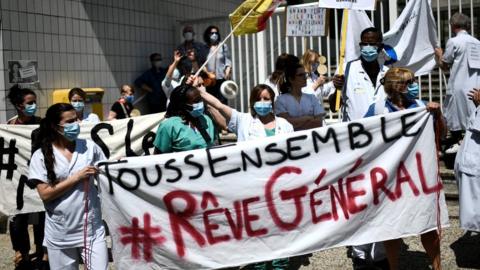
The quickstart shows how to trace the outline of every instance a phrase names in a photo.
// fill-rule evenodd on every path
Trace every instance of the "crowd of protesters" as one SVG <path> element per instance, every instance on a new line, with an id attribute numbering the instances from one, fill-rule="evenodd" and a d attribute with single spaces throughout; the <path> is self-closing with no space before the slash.
<path id="1" fill-rule="evenodd" d="M 232 78 L 232 63 L 228 46 L 221 43 L 220 28 L 210 25 L 203 34 L 204 43 L 196 41 L 193 27 L 187 25 L 183 30 L 184 42 L 173 51 L 173 60 L 165 70 L 162 56 L 156 52 L 150 56 L 151 68 L 143 74 L 131 85 L 125 84 L 120 87 L 120 96 L 110 109 L 108 120 L 122 119 L 134 116 L 134 90 L 145 92 L 149 113 L 165 112 L 165 120 L 160 122 L 154 142 L 156 155 L 209 147 L 219 143 L 219 130 L 227 130 L 236 134 L 238 141 L 246 141 L 302 130 L 325 126 L 324 97 L 330 104 L 330 109 L 334 111 L 337 89 L 341 89 L 342 118 L 345 122 L 416 107 L 425 107 L 434 117 L 438 136 L 444 137 L 447 125 L 454 139 L 448 152 L 459 152 L 455 169 L 460 188 L 460 218 L 462 229 L 480 232 L 480 199 L 480 171 L 477 158 L 480 153 L 480 89 L 480 71 L 469 67 L 466 58 L 466 45 L 480 42 L 468 34 L 470 18 L 462 14 L 454 14 L 450 22 L 453 32 L 457 35 L 447 42 L 445 54 L 441 48 L 436 48 L 436 60 L 441 68 L 451 70 L 444 118 L 438 103 L 426 103 L 418 99 L 419 87 L 413 72 L 405 68 L 390 68 L 381 61 L 383 46 L 382 32 L 375 28 L 367 28 L 360 35 L 360 58 L 345 64 L 345 75 L 335 75 L 330 81 L 318 72 L 320 53 L 310 49 L 300 57 L 284 53 L 277 57 L 275 69 L 266 82 L 252 87 L 249 96 L 249 112 L 243 113 L 230 106 L 220 90 L 221 83 Z M 81 88 L 74 88 L 68 93 L 69 103 L 59 103 L 51 106 L 43 119 L 36 116 L 36 96 L 33 91 L 12 86 L 8 97 L 18 114 L 7 123 L 17 125 L 41 125 L 36 138 L 32 138 L 32 154 L 29 171 L 29 181 L 33 182 L 45 207 L 45 212 L 37 214 L 34 230 L 35 255 L 38 263 L 34 266 L 30 259 L 30 243 L 27 226 L 30 214 L 20 214 L 10 218 L 9 227 L 16 269 L 78 269 L 81 260 L 91 269 L 108 269 L 108 254 L 97 191 L 92 178 L 98 171 L 93 163 L 106 159 L 100 148 L 91 141 L 78 138 L 81 122 L 99 123 L 99 116 L 85 111 L 87 95 Z M 401 240 L 396 239 L 378 243 L 348 247 L 355 269 L 398 269 L 398 259 Z M 434 230 L 421 235 L 422 243 L 431 261 L 433 269 L 441 269 L 439 234 Z M 254 269 L 289 269 L 289 258 L 279 258 L 270 262 L 256 263 L 249 266 Z M 85 242 L 89 242 L 89 251 L 84 249 Z M 89 219 L 83 217 L 88 211 Z"/>

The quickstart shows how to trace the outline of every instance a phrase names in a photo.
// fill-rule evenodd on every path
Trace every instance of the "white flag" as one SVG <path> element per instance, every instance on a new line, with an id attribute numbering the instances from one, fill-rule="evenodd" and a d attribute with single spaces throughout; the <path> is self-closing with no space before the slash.
<path id="1" fill-rule="evenodd" d="M 401 67 L 406 67 L 412 70 L 417 76 L 427 74 L 435 67 L 434 54 L 434 49 L 437 45 L 437 41 L 436 24 L 432 12 L 430 0 L 418 0 L 414 1 L 409 1 L 399 17 L 389 31 L 384 34 L 384 43 L 394 48 L 398 61 L 392 66 Z"/>
<path id="2" fill-rule="evenodd" d="M 361 40 L 360 37 L 361 33 L 364 29 L 369 28 L 374 26 L 364 10 L 349 10 L 346 34 L 345 59 L 345 63 L 360 58 L 360 48 L 359 44 Z"/>

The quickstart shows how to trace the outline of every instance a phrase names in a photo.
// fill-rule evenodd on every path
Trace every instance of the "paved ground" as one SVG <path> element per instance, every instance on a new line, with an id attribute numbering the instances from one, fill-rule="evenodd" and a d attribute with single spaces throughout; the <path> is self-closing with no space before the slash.
<path id="1" fill-rule="evenodd" d="M 451 226 L 443 230 L 442 248 L 442 264 L 444 269 L 480 269 L 480 235 L 469 237 L 463 237 L 463 232 L 459 229 L 458 218 L 458 205 L 456 201 L 449 201 L 448 204 Z M 346 248 L 337 248 L 315 253 L 311 259 L 311 264 L 300 268 L 302 270 L 343 269 L 352 269 L 350 260 L 346 257 Z M 428 259 L 421 245 L 419 237 L 411 237 L 405 239 L 405 244 L 402 251 L 400 261 L 401 269 L 429 269 Z M 0 234 L 0 270 L 9 270 L 13 269 L 12 259 L 13 253 L 11 250 L 10 240 L 7 234 Z"/>

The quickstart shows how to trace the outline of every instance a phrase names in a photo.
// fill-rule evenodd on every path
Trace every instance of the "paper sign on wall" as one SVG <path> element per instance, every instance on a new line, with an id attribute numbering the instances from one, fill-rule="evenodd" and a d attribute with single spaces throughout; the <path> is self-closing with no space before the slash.
<path id="1" fill-rule="evenodd" d="M 311 6 L 305 7 L 288 6 L 287 9 L 286 21 L 287 25 L 286 30 L 286 36 L 324 36 L 326 33 L 326 9 Z"/>

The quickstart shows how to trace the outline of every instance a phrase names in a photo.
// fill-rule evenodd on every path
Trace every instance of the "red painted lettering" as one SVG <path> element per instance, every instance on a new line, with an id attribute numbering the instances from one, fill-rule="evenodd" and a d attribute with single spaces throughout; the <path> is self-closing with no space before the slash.
<path id="1" fill-rule="evenodd" d="M 419 196 L 419 191 L 412 179 L 406 167 L 405 166 L 403 161 L 401 161 L 397 169 L 395 192 L 396 198 L 401 198 L 402 194 L 402 183 L 407 182 L 412 190 L 415 196 Z"/>
<path id="2" fill-rule="evenodd" d="M 212 245 L 217 243 L 226 241 L 230 240 L 230 236 L 228 235 L 215 236 L 213 235 L 213 231 L 219 229 L 219 225 L 215 223 L 211 223 L 209 217 L 211 215 L 220 214 L 224 212 L 224 209 L 217 208 L 219 209 L 208 210 L 203 213 L 203 218 L 207 239 L 209 244 Z"/>
<path id="3" fill-rule="evenodd" d="M 368 206 L 365 204 L 357 204 L 356 199 L 358 197 L 365 195 L 366 193 L 365 189 L 359 189 L 355 190 L 353 186 L 354 181 L 355 182 L 360 181 L 365 179 L 365 175 L 364 174 L 360 174 L 355 176 L 349 177 L 346 180 L 347 191 L 348 203 L 348 208 L 350 213 L 353 214 L 363 211 Z"/>
<path id="4" fill-rule="evenodd" d="M 370 172 L 370 177 L 372 190 L 374 199 L 373 198 L 374 206 L 378 204 L 380 200 L 379 199 L 380 193 L 379 195 L 379 190 L 383 191 L 391 201 L 395 201 L 396 199 L 395 194 L 388 189 L 385 185 L 388 178 L 388 176 L 386 172 L 383 168 L 378 167 L 374 167 Z M 380 180 L 378 180 L 377 175 L 379 174 L 381 175 Z"/>
<path id="5" fill-rule="evenodd" d="M 323 221 L 331 220 L 332 218 L 332 214 L 330 213 L 326 213 L 319 215 L 317 215 L 316 208 L 315 206 L 319 206 L 324 202 L 320 199 L 315 201 L 315 194 L 316 194 L 320 192 L 328 190 L 328 186 L 324 187 L 318 188 L 313 190 L 310 194 L 310 208 L 312 217 L 312 221 L 315 225 L 316 224 Z"/>
<path id="6" fill-rule="evenodd" d="M 338 179 L 338 184 L 339 192 L 335 189 L 333 185 L 330 186 L 330 190 L 332 209 L 332 214 L 335 221 L 338 220 L 338 216 L 337 207 L 335 201 L 335 197 L 336 199 L 340 205 L 344 215 L 345 219 L 349 220 L 348 206 L 346 197 L 343 190 L 343 178 Z"/>
<path id="7" fill-rule="evenodd" d="M 242 239 L 242 234 L 243 224 L 242 215 L 241 211 L 242 211 L 241 205 L 239 201 L 235 201 L 234 204 L 235 211 L 236 217 L 236 224 L 233 219 L 229 209 L 225 209 L 225 214 L 227 218 L 228 223 L 232 231 L 234 238 L 238 240 Z"/>
<path id="8" fill-rule="evenodd" d="M 249 213 L 249 207 L 248 209 L 249 204 L 259 201 L 260 201 L 260 197 L 256 196 L 258 197 L 249 198 L 242 201 L 244 219 L 246 231 L 247 235 L 251 237 L 256 237 L 267 234 L 268 232 L 267 228 L 262 228 L 254 230 L 252 227 L 252 222 L 260 219 L 259 215 L 254 215 Z"/>
<path id="9" fill-rule="evenodd" d="M 441 181 L 437 181 L 436 185 L 432 187 L 428 187 L 422 164 L 422 158 L 421 153 L 416 152 L 416 155 L 417 167 L 422 188 L 422 190 L 424 194 L 428 194 L 435 193 L 443 189 L 443 185 Z M 439 177 L 437 174 L 437 178 Z"/>
<path id="10" fill-rule="evenodd" d="M 280 191 L 280 199 L 285 200 L 293 199 L 294 201 L 296 214 L 294 220 L 291 222 L 287 222 L 283 221 L 278 213 L 274 203 L 273 194 L 273 187 L 277 180 L 284 174 L 288 174 L 292 173 L 299 174 L 301 173 L 301 169 L 297 167 L 282 167 L 275 172 L 270 178 L 266 185 L 265 190 L 265 196 L 267 203 L 268 209 L 271 215 L 274 222 L 280 229 L 289 231 L 295 229 L 301 221 L 303 217 L 303 208 L 301 202 L 301 198 L 305 196 L 308 190 L 307 186 L 304 186 L 287 191 Z"/>
<path id="11" fill-rule="evenodd" d="M 168 193 L 163 199 L 166 207 L 169 213 L 170 224 L 172 232 L 176 246 L 178 256 L 182 258 L 185 254 L 185 247 L 181 230 L 182 228 L 192 236 L 199 246 L 204 246 L 206 242 L 204 238 L 200 232 L 196 230 L 194 226 L 189 223 L 188 219 L 194 214 L 196 207 L 197 203 L 194 197 L 185 191 L 177 190 Z M 187 204 L 183 212 L 178 211 L 174 208 L 173 201 L 176 199 L 181 199 Z"/>

